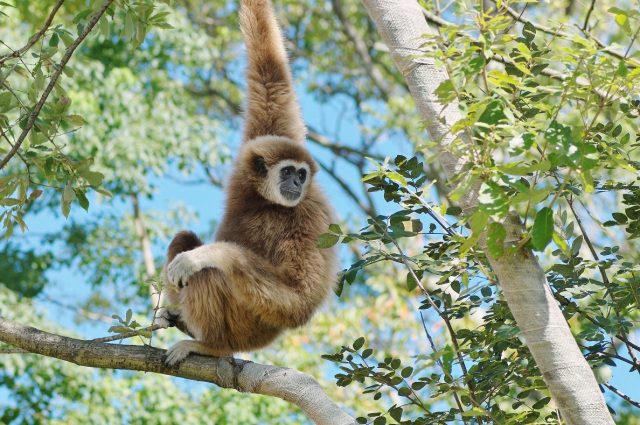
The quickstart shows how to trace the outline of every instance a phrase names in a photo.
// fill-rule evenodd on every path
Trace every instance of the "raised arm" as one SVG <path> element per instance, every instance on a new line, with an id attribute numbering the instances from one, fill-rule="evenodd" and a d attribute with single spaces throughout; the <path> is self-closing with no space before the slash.
<path id="1" fill-rule="evenodd" d="M 288 60 L 281 32 L 275 17 L 269 0 L 242 0 L 240 21 L 248 54 L 247 79 L 248 98 L 246 104 L 246 120 L 244 138 L 245 142 L 260 136 L 269 135 L 286 137 L 301 143 L 306 139 L 306 128 L 303 121 L 294 88 Z"/>

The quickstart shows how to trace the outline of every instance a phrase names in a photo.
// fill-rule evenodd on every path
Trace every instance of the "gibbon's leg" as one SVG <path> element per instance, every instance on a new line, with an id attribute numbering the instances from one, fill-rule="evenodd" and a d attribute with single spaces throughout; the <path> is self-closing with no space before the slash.
<path id="1" fill-rule="evenodd" d="M 210 356 L 223 357 L 231 355 L 231 352 L 221 352 L 210 347 L 199 341 L 191 340 L 183 340 L 178 342 L 168 349 L 162 358 L 164 364 L 169 367 L 173 367 L 183 362 L 186 357 L 190 354 L 198 354 Z"/>
<path id="2" fill-rule="evenodd" d="M 228 279 L 231 285 L 231 293 L 239 301 L 249 306 L 268 323 L 280 327 L 297 327 L 307 322 L 315 309 L 325 297 L 331 286 L 322 282 L 302 281 L 316 275 L 315 270 L 311 271 L 308 276 L 300 276 L 299 281 L 295 281 L 286 273 L 287 265 L 275 266 L 260 256 L 236 244 L 224 242 L 217 242 L 201 246 L 193 250 L 177 255 L 167 268 L 167 276 L 170 283 L 187 282 L 190 276 L 204 268 L 218 268 Z M 296 287 L 304 284 L 304 288 Z"/>
<path id="3" fill-rule="evenodd" d="M 167 266 L 176 256 L 182 252 L 188 251 L 203 245 L 202 241 L 193 232 L 187 231 L 182 231 L 177 234 L 169 245 L 166 262 L 163 273 L 163 283 L 162 304 L 174 305 L 179 303 L 179 295 L 181 288 L 174 285 L 170 284 L 166 276 Z M 182 320 L 180 306 L 168 309 L 163 307 L 156 312 L 156 323 L 166 327 L 175 326 L 181 331 L 193 338 L 193 334 L 188 328 L 185 322 Z"/>

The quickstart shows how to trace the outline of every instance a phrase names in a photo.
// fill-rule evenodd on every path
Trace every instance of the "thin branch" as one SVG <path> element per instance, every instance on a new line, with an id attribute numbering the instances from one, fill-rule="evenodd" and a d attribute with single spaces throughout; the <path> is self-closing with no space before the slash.
<path id="1" fill-rule="evenodd" d="M 369 50 L 364 41 L 360 36 L 349 18 L 344 13 L 342 0 L 331 0 L 333 10 L 341 24 L 343 31 L 351 41 L 356 52 L 362 61 L 363 66 L 373 81 L 376 86 L 380 91 L 381 96 L 385 101 L 389 99 L 390 93 L 390 89 L 385 79 L 380 72 L 374 65 Z"/>
<path id="2" fill-rule="evenodd" d="M 421 310 L 420 315 L 423 327 L 424 330 L 431 347 L 434 354 L 438 352 L 436 348 L 433 340 L 427 328 L 425 320 Z M 446 376 L 453 381 L 454 380 L 450 373 L 448 373 L 440 357 L 436 357 L 434 360 Z M 464 410 L 458 396 L 457 392 L 453 389 L 453 395 L 460 412 L 464 412 Z M 463 415 L 462 419 L 465 425 L 468 424 Z"/>
<path id="3" fill-rule="evenodd" d="M 64 68 L 67 64 L 75 50 L 88 35 L 109 6 L 115 1 L 113 0 L 106 0 L 100 8 L 94 14 L 82 32 L 74 42 L 68 46 L 66 52 L 53 75 L 48 85 L 42 95 L 39 101 L 29 115 L 29 119 L 27 123 L 15 144 L 2 161 L 0 161 L 0 171 L 17 152 L 27 135 L 32 128 L 43 106 L 54 87 Z"/>
<path id="4" fill-rule="evenodd" d="M 531 24 L 536 30 L 552 35 L 561 37 L 569 40 L 573 40 L 573 35 L 567 32 L 547 27 L 523 17 L 519 12 L 507 6 L 502 5 L 504 8 L 511 17 L 518 22 Z M 587 33 L 586 28 L 579 28 L 582 32 L 593 40 L 602 50 L 602 52 L 617 58 L 617 59 L 624 60 L 624 53 L 614 50 L 599 39 Z M 627 67 L 635 68 L 636 64 L 631 62 Z M 593 1 L 592 6 L 593 8 Z"/>
<path id="5" fill-rule="evenodd" d="M 138 336 L 143 336 L 140 332 L 151 332 L 162 329 L 167 327 L 163 325 L 155 324 L 155 325 L 129 332 L 110 336 L 108 337 L 104 337 L 91 340 L 91 341 L 96 342 L 104 343 L 109 342 L 131 338 Z"/>
<path id="6" fill-rule="evenodd" d="M 586 31 L 591 14 L 593 12 L 596 1 L 597 0 L 591 0 L 591 3 L 586 15 L 584 23 L 582 29 Z"/>
<path id="7" fill-rule="evenodd" d="M 354 418 L 338 407 L 323 391 L 315 378 L 308 374 L 292 369 L 268 365 L 263 365 L 239 359 L 210 357 L 195 355 L 190 355 L 177 367 L 167 368 L 161 360 L 166 351 L 154 347 L 113 344 L 94 341 L 85 341 L 48 333 L 31 327 L 22 325 L 0 317 L 0 341 L 23 349 L 29 352 L 59 359 L 83 366 L 101 368 L 151 372 L 198 381 L 210 382 L 223 388 L 233 388 L 239 391 L 278 397 L 297 405 L 318 425 L 340 425 L 355 424 Z"/>
<path id="8" fill-rule="evenodd" d="M 342 180 L 344 179 L 339 178 L 335 172 L 320 161 L 316 161 L 323 170 L 333 178 L 335 182 L 339 185 L 358 207 L 368 215 L 373 216 L 377 215 L 375 210 L 372 204 L 368 205 L 363 204 L 360 200 L 358 195 L 354 193 L 352 189 Z"/>
<path id="9" fill-rule="evenodd" d="M 603 326 L 590 315 L 579 307 L 573 302 L 575 311 L 585 317 L 589 321 L 599 327 Z M 617 334 L 616 333 L 615 337 L 621 341 L 630 348 L 632 348 L 640 352 L 640 346 L 636 345 L 623 335 Z M 559 301 L 565 307 L 573 303 L 569 300 L 555 291 L 552 291 L 555 299 Z M 640 365 L 635 364 L 637 369 Z"/>
<path id="10" fill-rule="evenodd" d="M 415 273 L 412 267 L 402 249 L 396 240 L 391 237 L 384 227 L 382 227 L 376 220 L 372 220 L 375 225 L 392 243 L 396 248 L 401 258 L 399 259 L 393 259 L 393 257 L 385 256 L 387 258 L 402 264 L 405 266 L 431 306 L 442 319 L 447 329 L 462 372 L 466 379 L 470 398 L 474 406 L 478 406 L 476 399 L 473 382 L 469 375 L 460 349 L 455 331 L 452 326 L 450 320 L 436 304 L 431 296 Z"/>
<path id="11" fill-rule="evenodd" d="M 30 39 L 26 45 L 20 49 L 4 55 L 0 57 L 0 66 L 8 59 L 18 57 L 27 51 L 44 35 L 51 24 L 59 8 L 61 7 L 65 0 L 59 0 L 54 6 L 40 31 Z"/>
<path id="12" fill-rule="evenodd" d="M 600 384 L 607 388 L 611 391 L 631 404 L 636 407 L 640 407 L 640 403 L 632 399 L 628 396 L 621 392 L 616 388 L 609 384 L 605 382 Z"/>

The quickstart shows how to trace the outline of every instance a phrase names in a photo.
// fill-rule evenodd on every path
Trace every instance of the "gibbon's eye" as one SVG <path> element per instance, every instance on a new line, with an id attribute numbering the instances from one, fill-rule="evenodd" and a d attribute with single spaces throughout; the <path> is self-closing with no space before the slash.
<path id="1" fill-rule="evenodd" d="M 281 178 L 286 179 L 290 177 L 294 174 L 295 174 L 295 167 L 291 166 L 286 166 L 288 167 L 283 167 L 280 172 Z"/>
<path id="2" fill-rule="evenodd" d="M 267 169 L 265 161 L 266 160 L 262 157 L 259 156 L 254 159 L 254 163 L 257 171 L 261 174 L 267 174 Z"/>
<path id="3" fill-rule="evenodd" d="M 298 170 L 298 176 L 300 180 L 301 183 L 304 183 L 306 179 L 307 173 L 306 169 L 302 168 Z"/>

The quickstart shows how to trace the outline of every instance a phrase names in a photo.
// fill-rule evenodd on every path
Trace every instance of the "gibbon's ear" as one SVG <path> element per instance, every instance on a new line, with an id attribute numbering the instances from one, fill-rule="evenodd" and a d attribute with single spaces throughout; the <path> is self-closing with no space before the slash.
<path id="1" fill-rule="evenodd" d="M 256 170 L 259 174 L 266 175 L 268 171 L 266 165 L 265 160 L 262 156 L 258 156 L 254 158 L 254 163 Z"/>

